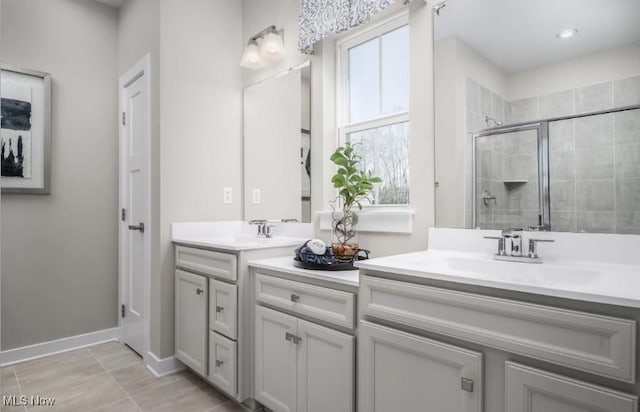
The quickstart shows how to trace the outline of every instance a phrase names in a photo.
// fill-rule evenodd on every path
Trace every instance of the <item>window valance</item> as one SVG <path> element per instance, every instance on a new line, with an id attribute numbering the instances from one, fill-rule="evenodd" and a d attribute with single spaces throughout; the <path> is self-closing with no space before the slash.
<path id="1" fill-rule="evenodd" d="M 300 0 L 299 25 L 299 48 L 302 53 L 311 54 L 315 43 L 331 35 L 342 32 L 366 22 L 374 15 L 395 2 L 397 0 Z"/>

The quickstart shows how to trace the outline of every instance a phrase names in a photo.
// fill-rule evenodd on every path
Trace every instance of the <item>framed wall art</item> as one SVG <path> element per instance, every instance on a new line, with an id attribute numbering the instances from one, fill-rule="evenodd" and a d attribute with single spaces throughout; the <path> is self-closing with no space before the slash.
<path id="1" fill-rule="evenodd" d="M 50 194 L 51 144 L 51 78 L 49 74 L 2 64 L 0 75 L 0 92 L 1 126 L 0 130 L 1 146 L 1 181 L 2 193 L 39 194 Z"/>

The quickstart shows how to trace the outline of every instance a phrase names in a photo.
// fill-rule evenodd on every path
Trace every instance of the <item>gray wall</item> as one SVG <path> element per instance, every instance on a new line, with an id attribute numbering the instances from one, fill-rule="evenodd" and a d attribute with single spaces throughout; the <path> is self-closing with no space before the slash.
<path id="1" fill-rule="evenodd" d="M 51 73 L 53 81 L 53 151 L 51 196 L 2 195 L 2 236 L 2 350 L 8 349 L 117 326 L 117 141 L 117 70 L 116 66 L 117 16 L 115 9 L 90 1 L 68 0 L 3 0 L 2 5 L 0 59 L 4 63 Z"/>
<path id="2" fill-rule="evenodd" d="M 160 43 L 161 127 L 160 146 L 160 270 L 152 274 L 152 299 L 160 299 L 156 304 L 152 301 L 153 316 L 160 316 L 157 322 L 152 319 L 152 349 L 157 356 L 164 358 L 174 354 L 174 249 L 170 239 L 170 226 L 172 222 L 237 220 L 242 218 L 242 74 L 239 64 L 244 44 L 242 37 L 242 5 L 240 1 L 218 0 L 189 0 L 187 8 L 183 0 L 162 0 L 160 15 L 161 38 Z M 233 188 L 233 204 L 223 204 L 223 187 Z"/>

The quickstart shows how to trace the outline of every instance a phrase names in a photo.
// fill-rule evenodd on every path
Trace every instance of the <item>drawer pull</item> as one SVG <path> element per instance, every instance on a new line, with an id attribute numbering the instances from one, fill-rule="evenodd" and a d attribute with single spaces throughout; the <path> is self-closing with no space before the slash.
<path id="1" fill-rule="evenodd" d="M 198 295 L 202 295 L 204 292 L 204 290 L 200 288 L 198 288 L 197 287 L 196 292 Z"/>
<path id="2" fill-rule="evenodd" d="M 296 302 L 298 302 L 300 298 L 300 296 L 295 294 L 291 294 L 290 300 L 295 303 Z"/>
<path id="3" fill-rule="evenodd" d="M 292 334 L 288 332 L 286 332 L 285 335 L 285 340 L 290 341 L 291 341 L 295 344 L 297 344 L 303 339 L 299 337 Z"/>
<path id="4" fill-rule="evenodd" d="M 216 306 L 216 312 L 219 313 L 224 311 L 224 307 L 220 306 Z"/>
<path id="5" fill-rule="evenodd" d="M 468 392 L 473 392 L 474 390 L 474 382 L 472 379 L 464 378 L 465 377 L 461 378 L 461 389 Z"/>
<path id="6" fill-rule="evenodd" d="M 224 361 L 218 360 L 216 360 L 215 363 L 216 367 L 221 367 L 223 365 Z"/>

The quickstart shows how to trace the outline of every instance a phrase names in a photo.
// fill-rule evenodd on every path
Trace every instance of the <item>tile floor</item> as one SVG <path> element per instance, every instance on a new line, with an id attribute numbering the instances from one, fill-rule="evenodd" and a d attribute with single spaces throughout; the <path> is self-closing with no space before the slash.
<path id="1" fill-rule="evenodd" d="M 1 412 L 49 411 L 74 411 L 119 412 L 142 411 L 193 412 L 239 412 L 244 410 L 191 372 L 183 371 L 157 379 L 142 363 L 141 358 L 125 346 L 114 341 L 86 348 L 64 353 L 1 368 L 1 395 L 53 397 L 55 402 L 54 406 L 27 407 L 17 406 L 10 407 L 0 406 Z"/>

